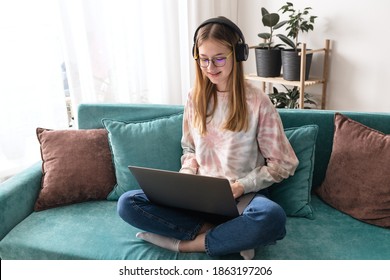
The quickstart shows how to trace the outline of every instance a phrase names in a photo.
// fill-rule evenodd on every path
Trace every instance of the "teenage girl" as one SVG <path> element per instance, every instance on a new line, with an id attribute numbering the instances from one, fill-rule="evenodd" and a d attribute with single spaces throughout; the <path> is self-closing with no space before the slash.
<path id="1" fill-rule="evenodd" d="M 203 214 L 185 210 L 168 208 L 151 203 L 141 190 L 130 191 L 122 195 L 118 202 L 118 213 L 128 223 L 143 230 L 137 237 L 161 247 L 178 252 L 205 252 L 212 257 L 239 252 L 244 259 L 252 259 L 255 254 L 255 248 L 272 244 L 285 237 L 286 232 L 285 228 L 286 216 L 284 210 L 276 203 L 267 198 L 267 187 L 293 175 L 298 164 L 297 158 L 284 132 L 280 117 L 267 95 L 260 90 L 244 80 L 242 61 L 246 60 L 249 51 L 241 31 L 233 22 L 223 17 L 208 19 L 200 25 L 194 34 L 193 56 L 196 63 L 196 78 L 194 88 L 190 90 L 184 112 L 182 144 L 183 151 L 181 172 L 227 178 L 230 182 L 234 197 L 237 198 L 246 193 L 253 192 L 257 193 L 241 216 L 227 221 L 221 221 Z"/>

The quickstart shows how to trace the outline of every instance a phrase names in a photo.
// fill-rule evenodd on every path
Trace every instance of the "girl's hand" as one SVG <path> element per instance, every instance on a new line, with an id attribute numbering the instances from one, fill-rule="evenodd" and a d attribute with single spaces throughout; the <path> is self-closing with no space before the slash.
<path id="1" fill-rule="evenodd" d="M 232 190 L 234 198 L 236 199 L 237 198 L 244 194 L 244 186 L 240 183 L 237 181 L 232 184 L 231 185 Z"/>

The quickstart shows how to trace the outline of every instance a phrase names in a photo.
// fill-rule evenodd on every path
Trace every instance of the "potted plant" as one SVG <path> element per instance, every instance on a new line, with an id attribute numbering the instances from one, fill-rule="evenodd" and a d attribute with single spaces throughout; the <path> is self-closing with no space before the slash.
<path id="1" fill-rule="evenodd" d="M 286 21 L 280 22 L 280 16 L 276 13 L 270 13 L 263 7 L 261 8 L 262 18 L 262 22 L 264 26 L 269 28 L 269 32 L 260 33 L 257 35 L 265 41 L 259 44 L 259 46 L 255 48 L 256 59 L 257 75 L 261 77 L 276 77 L 280 76 L 281 70 L 281 47 L 285 44 L 277 44 L 275 45 L 273 40 L 275 36 L 274 31 L 279 28 L 286 24 Z"/>
<path id="2" fill-rule="evenodd" d="M 276 108 L 280 108 L 295 109 L 299 108 L 299 102 L 300 92 L 297 86 L 294 86 L 294 87 L 290 89 L 283 85 L 284 89 L 285 87 L 286 92 L 279 92 L 277 88 L 273 86 L 273 92 L 268 94 L 269 98 Z M 315 101 L 311 99 L 311 97 L 308 93 L 304 93 L 304 103 L 307 104 L 316 105 Z M 305 109 L 309 109 L 311 107 L 305 107 Z"/>
<path id="3" fill-rule="evenodd" d="M 283 76 L 284 80 L 300 80 L 300 73 L 301 59 L 298 54 L 300 51 L 299 47 L 301 43 L 299 40 L 300 33 L 308 32 L 314 30 L 314 26 L 315 20 L 317 16 L 310 15 L 311 7 L 307 7 L 301 12 L 300 10 L 296 10 L 291 2 L 288 2 L 278 10 L 282 10 L 282 13 L 288 13 L 289 18 L 286 23 L 286 31 L 288 32 L 287 36 L 282 34 L 276 35 L 285 43 L 292 48 L 283 50 L 282 54 Z M 309 75 L 312 57 L 313 53 L 306 55 L 306 67 L 305 80 L 309 79 Z"/>

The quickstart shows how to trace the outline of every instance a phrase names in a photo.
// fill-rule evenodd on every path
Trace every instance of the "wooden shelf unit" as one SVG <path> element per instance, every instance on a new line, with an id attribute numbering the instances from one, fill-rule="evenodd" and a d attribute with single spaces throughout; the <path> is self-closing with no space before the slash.
<path id="1" fill-rule="evenodd" d="M 260 77 L 255 74 L 246 75 L 246 79 L 250 80 L 259 81 L 263 83 L 263 88 L 265 91 L 265 83 L 276 84 L 281 84 L 291 86 L 297 86 L 300 91 L 299 108 L 304 108 L 304 93 L 305 87 L 314 86 L 312 85 L 322 84 L 321 109 L 325 109 L 326 105 L 326 95 L 328 78 L 329 60 L 330 41 L 328 38 L 325 42 L 325 47 L 320 49 L 310 50 L 306 50 L 306 45 L 304 42 L 302 45 L 301 51 L 299 54 L 301 57 L 300 81 L 292 81 L 284 80 L 282 76 L 273 78 L 265 77 Z M 305 81 L 306 61 L 306 54 L 315 53 L 319 52 L 324 52 L 323 70 L 322 77 L 318 78 L 313 78 L 309 77 L 309 79 Z"/>

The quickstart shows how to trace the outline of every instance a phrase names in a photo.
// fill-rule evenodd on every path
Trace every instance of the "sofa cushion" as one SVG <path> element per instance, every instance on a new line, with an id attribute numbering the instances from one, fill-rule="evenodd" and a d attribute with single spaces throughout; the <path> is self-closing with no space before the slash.
<path id="1" fill-rule="evenodd" d="M 102 120 L 103 124 L 108 131 L 110 145 L 114 164 L 117 183 L 114 189 L 108 196 L 108 200 L 117 200 L 124 192 L 140 187 L 128 168 L 129 165 L 133 165 L 175 171 L 180 170 L 182 150 L 181 146 L 182 124 L 182 113 L 146 121 L 136 122 L 125 122 L 107 119 Z"/>
<path id="2" fill-rule="evenodd" d="M 166 250 L 136 238 L 135 234 L 140 230 L 125 223 L 118 215 L 116 201 L 92 201 L 55 208 L 33 213 L 16 226 L 0 243 L 0 256 L 3 260 L 12 259 L 26 260 L 31 259 L 45 259 L 58 260 L 65 259 L 130 260 L 209 260 L 213 258 L 204 253 L 179 253 Z M 286 226 L 287 236 L 275 244 L 257 249 L 255 259 L 262 260 L 268 259 L 275 260 L 333 260 L 337 259 L 368 260 L 390 260 L 390 231 L 386 229 L 359 222 L 351 217 L 327 205 L 314 196 L 311 201 L 313 207 L 316 211 L 316 220 L 288 218 Z M 213 259 L 242 259 L 238 253 L 219 257 Z"/>
<path id="3" fill-rule="evenodd" d="M 105 199 L 115 184 L 115 175 L 108 143 L 107 132 L 103 129 L 79 130 L 53 130 L 41 128 L 36 128 L 37 136 L 40 143 L 42 162 L 42 170 L 43 174 L 41 191 L 40 192 L 34 208 L 37 211 L 62 205 L 81 202 L 91 200 L 96 200 Z"/>
<path id="4" fill-rule="evenodd" d="M 299 164 L 294 175 L 279 183 L 273 185 L 269 188 L 270 194 L 270 198 L 282 206 L 288 216 L 304 217 L 312 219 L 314 218 L 313 210 L 310 204 L 312 180 L 314 165 L 315 146 L 317 137 L 318 129 L 318 125 L 307 125 L 305 126 L 285 129 L 285 133 L 293 148 L 299 161 Z"/>
<path id="5" fill-rule="evenodd" d="M 339 113 L 335 113 L 335 131 L 334 135 L 333 148 L 325 179 L 322 185 L 318 188 L 317 192 L 321 198 L 335 208 L 355 218 L 374 225 L 390 228 L 390 174 L 389 170 L 390 162 L 390 136 L 366 126 L 347 117 Z"/>

